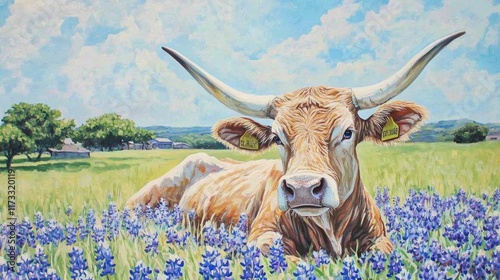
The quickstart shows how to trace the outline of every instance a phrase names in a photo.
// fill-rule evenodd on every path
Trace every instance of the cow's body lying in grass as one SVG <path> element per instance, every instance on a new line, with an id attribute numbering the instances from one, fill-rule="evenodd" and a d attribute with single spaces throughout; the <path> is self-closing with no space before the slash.
<path id="1" fill-rule="evenodd" d="M 421 106 L 405 101 L 386 102 L 404 90 L 418 75 L 426 64 L 443 48 L 450 42 L 464 33 L 459 32 L 438 40 L 418 54 L 403 68 L 388 79 L 376 85 L 362 88 L 342 88 L 314 87 L 301 89 L 281 96 L 254 96 L 239 92 L 220 82 L 183 56 L 170 49 L 164 48 L 191 73 L 203 87 L 228 107 L 246 115 L 274 119 L 271 127 L 264 126 L 248 118 L 235 118 L 222 121 L 213 127 L 214 136 L 231 148 L 252 151 L 260 151 L 278 144 L 281 160 L 263 160 L 246 162 L 224 161 L 202 154 L 192 155 L 162 177 L 149 183 L 127 202 L 131 208 L 137 203 L 155 206 L 163 197 L 170 205 L 179 204 L 185 210 L 195 209 L 199 223 L 212 219 L 220 223 L 235 224 L 241 212 L 248 213 L 250 229 L 249 241 L 254 242 L 265 253 L 275 237 L 282 235 L 286 254 L 300 256 L 314 250 L 324 249 L 334 257 L 374 249 L 390 252 L 394 248 L 387 236 L 379 210 L 362 185 L 356 151 L 357 144 L 366 139 L 380 143 L 392 143 L 406 140 L 420 125 L 427 113 Z M 370 118 L 363 120 L 358 115 L 358 110 L 376 107 L 381 106 Z"/>

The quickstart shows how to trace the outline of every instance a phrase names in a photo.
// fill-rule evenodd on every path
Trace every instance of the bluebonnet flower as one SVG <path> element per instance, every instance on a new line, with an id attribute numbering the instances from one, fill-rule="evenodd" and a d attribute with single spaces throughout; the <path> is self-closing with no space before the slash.
<path id="1" fill-rule="evenodd" d="M 95 226 L 97 221 L 95 215 L 95 211 L 93 209 L 89 209 L 86 216 L 86 222 L 87 230 L 91 231 Z"/>
<path id="2" fill-rule="evenodd" d="M 471 267 L 471 252 L 467 251 L 460 253 L 456 250 L 451 249 L 453 250 L 450 250 L 452 265 L 455 269 L 457 271 L 462 274 L 464 274 L 468 273 L 468 272 Z"/>
<path id="3" fill-rule="evenodd" d="M 0 279 L 15 279 L 13 274 L 14 273 L 9 270 L 9 266 L 8 266 L 6 261 L 1 255 L 0 257 Z"/>
<path id="4" fill-rule="evenodd" d="M 195 210 L 191 210 L 188 212 L 188 216 L 189 220 L 190 220 L 192 221 L 195 217 L 196 213 Z"/>
<path id="5" fill-rule="evenodd" d="M 326 251 L 322 249 L 319 250 L 321 251 L 317 251 L 313 252 L 313 257 L 315 261 L 316 266 L 319 267 L 323 265 L 328 265 L 330 262 L 330 258 Z"/>
<path id="6" fill-rule="evenodd" d="M 399 274 L 403 271 L 404 265 L 401 259 L 401 258 L 400 254 L 396 251 L 394 251 L 390 254 L 389 259 L 388 272 L 387 277 L 391 277 L 395 276 Z"/>
<path id="7" fill-rule="evenodd" d="M 107 244 L 103 242 L 99 242 L 96 251 L 96 261 L 98 269 L 100 271 L 100 276 L 103 277 L 109 275 L 114 275 L 115 273 L 115 268 L 116 264 L 114 262 L 114 257 L 108 244 Z"/>
<path id="8" fill-rule="evenodd" d="M 150 205 L 146 205 L 145 216 L 147 219 L 152 220 L 154 219 L 154 210 Z"/>
<path id="9" fill-rule="evenodd" d="M 94 226 L 92 233 L 92 240 L 96 243 L 103 242 L 104 240 L 105 235 L 106 231 L 105 229 L 99 226 Z"/>
<path id="10" fill-rule="evenodd" d="M 121 226 L 123 229 L 127 229 L 128 223 L 129 223 L 131 218 L 130 209 L 127 207 L 125 207 L 122 212 L 121 219 Z"/>
<path id="11" fill-rule="evenodd" d="M 107 228 L 108 235 L 108 239 L 110 240 L 116 237 L 118 234 L 119 229 L 120 225 L 120 215 L 118 211 L 115 203 L 111 201 L 109 204 L 107 213 L 107 223 L 104 228 Z"/>
<path id="12" fill-rule="evenodd" d="M 178 256 L 172 255 L 167 259 L 166 263 L 165 268 L 163 272 L 167 279 L 175 280 L 179 279 L 183 276 L 182 269 L 184 265 L 184 261 L 180 258 Z"/>
<path id="13" fill-rule="evenodd" d="M 484 254 L 480 254 L 474 259 L 472 273 L 476 280 L 477 279 L 488 279 L 491 272 L 491 270 L 489 266 L 488 265 L 488 261 Z"/>
<path id="14" fill-rule="evenodd" d="M 180 224 L 182 220 L 183 212 L 181 208 L 177 205 L 174 205 L 174 206 L 173 210 L 171 214 L 173 222 L 173 226 L 178 225 Z"/>
<path id="15" fill-rule="evenodd" d="M 155 230 L 155 232 L 151 232 L 145 233 L 144 238 L 146 244 L 145 251 L 147 253 L 158 254 L 158 244 L 159 246 L 158 238 L 158 234 Z"/>
<path id="16" fill-rule="evenodd" d="M 34 231 L 32 230 L 30 230 L 27 237 L 27 242 L 29 247 L 35 248 L 36 246 L 36 236 Z M 1 243 L 1 238 L 0 240 L 0 245 Z M 1 249 L 1 245 L 0 247 Z"/>
<path id="17" fill-rule="evenodd" d="M 343 267 L 340 273 L 339 278 L 339 279 L 348 280 L 361 280 L 360 272 L 358 268 L 356 266 L 353 260 L 349 257 L 343 260 Z"/>
<path id="18" fill-rule="evenodd" d="M 16 245 L 20 248 L 26 243 L 28 235 L 32 230 L 33 227 L 30 222 L 28 218 L 25 218 L 21 223 L 17 223 L 16 228 L 17 228 L 16 235 Z"/>
<path id="19" fill-rule="evenodd" d="M 282 237 L 281 236 L 275 239 L 274 238 L 273 243 L 270 247 L 269 252 L 269 265 L 272 274 L 277 273 L 281 273 L 285 271 L 287 269 L 288 265 L 285 258 L 284 253 L 284 246 L 282 241 Z"/>
<path id="20" fill-rule="evenodd" d="M 240 215 L 239 221 L 233 228 L 230 235 L 226 245 L 225 251 L 232 255 L 236 255 L 240 254 L 242 250 L 243 250 L 247 243 L 248 218 L 245 212 Z"/>
<path id="21" fill-rule="evenodd" d="M 469 209 L 470 207 L 469 213 L 476 219 L 482 220 L 485 218 L 486 214 L 486 208 L 483 203 L 484 202 L 474 197 L 471 197 L 469 200 Z"/>
<path id="22" fill-rule="evenodd" d="M 44 250 L 41 246 L 37 246 L 35 249 L 34 257 L 33 262 L 33 269 L 41 279 L 45 275 L 46 275 L 48 270 L 50 266 L 47 256 L 44 251 Z"/>
<path id="23" fill-rule="evenodd" d="M 493 275 L 498 278 L 500 278 L 500 248 L 497 247 L 497 249 L 493 251 L 492 256 L 489 262 L 490 272 Z"/>
<path id="24" fill-rule="evenodd" d="M 17 265 L 18 271 L 18 275 L 22 278 L 27 279 L 25 278 L 30 279 L 34 278 L 35 274 L 34 267 L 32 266 L 33 260 L 28 254 L 23 254 L 19 256 L 18 255 Z"/>
<path id="25" fill-rule="evenodd" d="M 138 237 L 141 229 L 142 229 L 142 225 L 139 219 L 137 218 L 131 218 L 130 221 L 127 226 L 127 230 L 130 235 L 134 238 Z"/>
<path id="26" fill-rule="evenodd" d="M 161 198 L 154 211 L 154 220 L 155 224 L 160 225 L 164 225 L 169 226 L 172 224 L 169 224 L 170 212 L 168 206 L 166 202 L 163 198 Z"/>
<path id="27" fill-rule="evenodd" d="M 212 225 L 205 225 L 205 227 L 203 229 L 204 239 L 205 245 L 217 247 L 219 247 L 220 243 L 218 242 L 220 242 L 218 238 L 217 231 Z"/>
<path id="28" fill-rule="evenodd" d="M 260 255 L 261 257 L 260 250 L 256 247 L 252 245 L 251 246 L 247 246 L 243 252 L 243 259 L 240 263 L 243 269 L 243 273 L 244 274 L 240 275 L 241 279 L 267 279 L 264 271 L 263 266 L 260 260 Z"/>
<path id="29" fill-rule="evenodd" d="M 443 253 L 444 254 L 442 245 L 436 240 L 433 239 L 430 244 L 428 250 L 429 248 L 429 258 L 433 261 L 439 264 L 443 257 Z"/>
<path id="30" fill-rule="evenodd" d="M 150 279 L 148 275 L 152 274 L 152 270 L 140 260 L 139 260 L 134 268 L 130 270 L 130 280 L 143 280 Z"/>
<path id="31" fill-rule="evenodd" d="M 64 231 L 63 226 L 59 224 L 56 220 L 52 219 L 48 221 L 47 226 L 47 231 L 48 237 L 51 243 L 56 244 L 57 244 L 65 239 L 65 235 Z"/>
<path id="32" fill-rule="evenodd" d="M 377 251 L 373 253 L 369 260 L 372 265 L 372 268 L 375 273 L 380 274 L 385 268 L 385 263 L 387 259 L 384 252 Z"/>
<path id="33" fill-rule="evenodd" d="M 55 269 L 51 268 L 49 268 L 45 274 L 45 275 L 40 277 L 39 279 L 52 280 L 61 280 L 61 277 L 58 276 Z"/>
<path id="34" fill-rule="evenodd" d="M 202 254 L 202 262 L 200 263 L 200 267 L 199 272 L 205 280 L 214 279 L 232 279 L 232 273 L 230 269 L 229 259 L 222 258 L 220 252 L 216 249 L 208 246 L 204 254 Z"/>
<path id="35" fill-rule="evenodd" d="M 35 218 L 34 224 L 37 231 L 44 227 L 45 226 L 45 222 L 42 213 L 38 211 L 39 212 L 36 212 L 34 216 Z"/>
<path id="36" fill-rule="evenodd" d="M 445 270 L 441 267 L 431 260 L 427 260 L 420 268 L 420 273 L 419 271 L 418 277 L 419 279 L 430 280 L 447 280 L 452 278 L 447 277 L 447 271 Z"/>
<path id="37" fill-rule="evenodd" d="M 303 262 L 298 264 L 296 269 L 294 273 L 293 274 L 296 278 L 298 280 L 313 280 L 317 279 L 316 275 L 314 273 L 314 266 L 313 266 L 308 263 L 305 263 Z"/>
<path id="38" fill-rule="evenodd" d="M 134 210 L 134 213 L 137 218 L 141 218 L 144 214 L 143 207 L 141 205 L 137 203 L 134 207 L 133 212 Z"/>
<path id="39" fill-rule="evenodd" d="M 66 243 L 67 245 L 71 245 L 75 243 L 76 242 L 77 234 L 77 229 L 72 223 L 68 223 L 66 226 Z"/>
<path id="40" fill-rule="evenodd" d="M 376 195 L 375 200 L 378 206 L 378 207 L 382 208 L 387 205 L 389 204 L 390 200 L 389 193 L 388 195 L 389 190 L 388 187 L 384 187 L 382 191 L 380 187 L 377 187 Z"/>
<path id="41" fill-rule="evenodd" d="M 500 245 L 500 238 L 499 234 L 500 226 L 500 217 L 498 216 L 489 216 L 484 222 L 483 228 L 484 232 L 485 250 L 490 250 Z"/>
<path id="42" fill-rule="evenodd" d="M 40 244 L 44 246 L 50 244 L 51 240 L 50 241 L 49 234 L 47 228 L 43 227 L 45 228 L 38 229 L 36 234 L 36 238 Z"/>
<path id="43" fill-rule="evenodd" d="M 72 206 L 70 205 L 69 205 L 66 210 L 65 213 L 67 216 L 70 216 L 73 212 Z"/>
<path id="44" fill-rule="evenodd" d="M 81 248 L 77 247 L 73 247 L 71 251 L 71 252 L 68 253 L 70 260 L 70 265 L 69 269 L 71 274 L 71 278 L 74 279 L 92 279 L 92 278 L 90 274 L 87 270 L 88 269 L 87 262 L 87 261 L 84 256 L 83 251 Z"/>
<path id="45" fill-rule="evenodd" d="M 79 232 L 79 236 L 81 240 L 85 239 L 88 235 L 90 230 L 88 229 L 84 223 L 83 218 L 80 216 L 77 222 L 77 229 Z"/>

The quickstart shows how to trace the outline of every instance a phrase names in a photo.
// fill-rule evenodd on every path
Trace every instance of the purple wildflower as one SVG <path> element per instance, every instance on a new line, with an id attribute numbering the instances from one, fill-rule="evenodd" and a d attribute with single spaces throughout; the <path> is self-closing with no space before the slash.
<path id="1" fill-rule="evenodd" d="M 313 280 L 317 279 L 316 275 L 314 273 L 314 266 L 313 266 L 308 263 L 305 263 L 303 262 L 298 264 L 296 269 L 294 273 L 293 274 L 296 278 L 298 280 Z"/>
<path id="2" fill-rule="evenodd" d="M 159 246 L 158 238 L 158 234 L 157 232 L 153 232 L 151 233 L 147 233 L 144 235 L 144 239 L 146 244 L 145 252 L 147 253 L 151 253 L 150 252 L 155 255 L 158 254 L 158 244 Z"/>
<path id="3" fill-rule="evenodd" d="M 387 277 L 391 277 L 395 276 L 399 274 L 403 271 L 404 265 L 401 259 L 401 258 L 400 254 L 396 251 L 393 251 L 390 255 L 389 259 L 388 272 Z"/>
<path id="4" fill-rule="evenodd" d="M 143 280 L 150 279 L 148 275 L 152 274 L 152 270 L 140 260 L 139 260 L 134 268 L 130 270 L 130 280 Z"/>
<path id="5" fill-rule="evenodd" d="M 489 216 L 484 222 L 483 228 L 484 232 L 485 248 L 485 250 L 490 250 L 500 245 L 500 238 L 499 234 L 500 226 L 500 217 L 498 216 Z"/>
<path id="6" fill-rule="evenodd" d="M 488 266 L 488 262 L 487 258 L 483 255 L 479 255 L 474 259 L 472 273 L 475 279 L 488 279 L 491 272 L 491 270 Z"/>
<path id="7" fill-rule="evenodd" d="M 315 261 L 316 266 L 319 267 L 323 265 L 328 265 L 330 262 L 330 258 L 326 251 L 322 249 L 319 250 L 321 251 L 317 251 L 313 252 L 313 257 Z"/>
<path id="8" fill-rule="evenodd" d="M 81 240 L 85 239 L 88 235 L 89 234 L 89 230 L 84 223 L 83 218 L 80 216 L 77 222 L 77 229 L 79 232 L 79 236 Z"/>
<path id="9" fill-rule="evenodd" d="M 17 264 L 18 270 L 18 274 L 21 278 L 30 279 L 34 278 L 35 274 L 34 268 L 32 264 L 33 263 L 33 259 L 27 254 L 23 254 L 19 256 L 18 257 Z"/>
<path id="10" fill-rule="evenodd" d="M 284 246 L 282 241 L 282 237 L 281 236 L 275 239 L 274 238 L 273 243 L 270 247 L 269 252 L 269 267 L 271 268 L 271 272 L 272 274 L 277 273 L 281 273 L 285 271 L 287 269 L 288 265 L 285 258 L 284 253 Z"/>
<path id="11" fill-rule="evenodd" d="M 216 249 L 208 246 L 204 254 L 202 254 L 202 262 L 200 263 L 200 267 L 199 272 L 205 280 L 214 279 L 232 279 L 232 273 L 230 269 L 229 259 L 222 258 L 220 252 Z"/>
<path id="12" fill-rule="evenodd" d="M 75 243 L 76 242 L 77 234 L 77 229 L 72 223 L 68 223 L 66 226 L 66 243 L 67 245 L 71 245 Z"/>
<path id="13" fill-rule="evenodd" d="M 447 271 L 443 269 L 443 267 L 438 266 L 436 263 L 430 260 L 427 260 L 420 268 L 420 273 L 419 271 L 418 277 L 419 279 L 432 280 L 445 280 L 452 279 L 447 277 Z"/>
<path id="14" fill-rule="evenodd" d="M 44 251 L 44 250 L 41 246 L 37 246 L 35 250 L 33 262 L 33 266 L 34 270 L 41 279 L 45 275 L 46 275 L 48 270 L 50 266 L 47 256 Z"/>
<path id="15" fill-rule="evenodd" d="M 385 263 L 387 259 L 385 253 L 378 251 L 377 251 L 373 253 L 369 260 L 372 265 L 372 268 L 375 273 L 380 274 L 385 268 Z"/>
<path id="16" fill-rule="evenodd" d="M 184 265 L 184 261 L 180 258 L 178 256 L 172 255 L 167 259 L 166 263 L 165 268 L 163 272 L 167 279 L 175 280 L 179 279 L 183 276 L 182 269 Z"/>
<path id="17" fill-rule="evenodd" d="M 37 231 L 41 229 L 45 226 L 45 222 L 43 216 L 41 212 L 36 212 L 34 216 L 35 218 L 34 224 Z"/>
<path id="18" fill-rule="evenodd" d="M 9 271 L 9 266 L 8 266 L 6 261 L 1 255 L 0 257 L 0 279 L 15 279 L 15 276 L 14 276 L 12 271 L 10 269 Z"/>
<path id="19" fill-rule="evenodd" d="M 261 254 L 259 249 L 252 245 L 251 246 L 247 246 L 243 252 L 243 259 L 240 263 L 243 269 L 243 273 L 244 274 L 240 275 L 241 279 L 267 279 L 260 259 Z"/>
<path id="20" fill-rule="evenodd" d="M 357 280 L 361 280 L 360 272 L 359 270 L 352 259 L 348 257 L 349 258 L 344 259 L 343 263 L 343 267 L 340 273 L 339 278 L 345 280 L 353 280 L 353 279 Z"/>
<path id="21" fill-rule="evenodd" d="M 77 247 L 73 247 L 71 251 L 71 252 L 68 253 L 70 260 L 70 265 L 69 269 L 71 273 L 71 278 L 74 279 L 92 279 L 91 275 L 90 274 L 87 270 L 88 269 L 87 262 L 87 261 L 84 256 L 83 251 L 81 248 Z"/>
<path id="22" fill-rule="evenodd" d="M 96 252 L 96 261 L 98 269 L 100 271 L 100 277 L 104 277 L 108 275 L 114 275 L 115 273 L 115 268 L 116 264 L 114 262 L 114 257 L 108 244 L 104 243 L 105 242 L 100 242 L 97 247 Z"/>
<path id="23" fill-rule="evenodd" d="M 95 227 L 96 223 L 95 211 L 93 209 L 89 209 L 86 216 L 86 222 L 87 230 L 91 230 Z"/>
<path id="24" fill-rule="evenodd" d="M 105 229 L 99 226 L 94 226 L 93 231 L 91 237 L 92 235 L 92 240 L 96 243 L 103 242 L 106 231 Z"/>
<path id="25" fill-rule="evenodd" d="M 70 216 L 73 212 L 72 206 L 70 205 L 69 205 L 66 210 L 65 213 L 67 216 Z"/>

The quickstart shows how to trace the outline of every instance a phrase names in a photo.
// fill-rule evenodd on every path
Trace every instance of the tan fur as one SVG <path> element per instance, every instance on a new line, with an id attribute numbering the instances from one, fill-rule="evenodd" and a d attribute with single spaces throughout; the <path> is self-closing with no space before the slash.
<path id="1" fill-rule="evenodd" d="M 386 229 L 379 210 L 374 201 L 365 189 L 360 178 L 356 149 L 356 145 L 364 139 L 386 144 L 407 140 L 410 134 L 418 129 L 428 113 L 423 108 L 410 102 L 396 101 L 381 106 L 367 121 L 360 118 L 352 102 L 350 90 L 330 88 L 321 86 L 301 89 L 273 99 L 271 111 L 276 125 L 280 127 L 287 138 L 288 147 L 283 147 L 287 156 L 282 162 L 275 160 L 264 160 L 245 162 L 218 161 L 205 155 L 193 156 L 191 160 L 183 163 L 188 168 L 208 161 L 220 170 L 212 173 L 204 166 L 197 166 L 196 170 L 206 174 L 199 175 L 197 181 L 190 182 L 180 181 L 182 186 L 165 188 L 157 185 L 143 189 L 138 197 L 160 195 L 172 202 L 177 202 L 185 210 L 194 209 L 197 215 L 197 223 L 201 224 L 208 220 L 228 225 L 235 224 L 241 212 L 247 212 L 250 226 L 249 241 L 254 242 L 265 254 L 275 237 L 282 235 L 287 255 L 302 256 L 314 250 L 324 249 L 334 257 L 341 257 L 347 254 L 360 253 L 370 250 L 392 251 L 393 245 L 386 236 Z M 283 212 L 278 208 L 278 186 L 283 175 L 306 171 L 331 177 L 338 186 L 340 205 L 324 214 L 326 219 L 319 217 L 303 217 L 290 210 Z M 271 146 L 275 136 L 271 129 L 247 118 L 232 118 L 217 123 L 213 128 L 213 136 L 233 149 L 239 149 L 239 138 L 246 131 L 259 140 L 259 152 Z M 382 128 L 390 116 L 400 125 L 402 133 L 398 139 L 385 142 L 379 141 Z M 346 128 L 354 130 L 353 139 L 346 142 L 341 138 Z"/>

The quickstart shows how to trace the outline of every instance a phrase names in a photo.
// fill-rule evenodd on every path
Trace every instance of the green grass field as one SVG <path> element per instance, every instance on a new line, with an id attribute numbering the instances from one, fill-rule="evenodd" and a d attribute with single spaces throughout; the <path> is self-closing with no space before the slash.
<path id="1" fill-rule="evenodd" d="M 20 218 L 27 217 L 33 218 L 34 213 L 41 211 L 46 219 L 55 218 L 61 223 L 74 222 L 90 208 L 95 209 L 98 214 L 109 205 L 108 194 L 120 209 L 129 197 L 149 181 L 162 175 L 196 150 L 152 150 L 151 151 L 94 152 L 89 159 L 59 160 L 52 160 L 46 157 L 41 162 L 33 163 L 25 161 L 23 157 L 17 157 L 12 166 L 16 170 L 17 214 Z M 500 186 L 499 165 L 500 142 L 485 142 L 477 144 L 461 145 L 450 143 L 410 143 L 387 147 L 381 147 L 363 142 L 358 148 L 362 177 L 365 186 L 373 195 L 379 186 L 389 188 L 391 195 L 405 196 L 410 188 L 419 189 L 433 188 L 442 195 L 448 195 L 456 192 L 459 187 L 471 194 L 479 195 L 484 192 L 490 194 Z M 110 279 L 128 279 L 128 270 L 135 264 L 133 260 L 142 259 L 153 267 L 163 267 L 168 254 L 174 252 L 186 261 L 185 272 L 186 278 L 199 277 L 197 265 L 202 251 L 201 247 L 191 246 L 189 250 L 170 246 L 157 257 L 153 257 L 144 253 L 144 245 L 140 242 L 135 242 L 126 237 L 119 237 L 111 246 L 115 258 L 117 275 Z M 67 269 L 69 265 L 67 255 L 71 246 L 48 246 L 46 252 L 49 256 L 49 261 L 64 279 L 70 278 Z M 250 160 L 264 158 L 279 158 L 275 149 L 256 155 L 226 150 L 202 151 L 220 158 L 231 158 L 239 160 Z M 79 241 L 76 245 L 84 249 L 89 265 L 89 271 L 97 275 L 92 253 L 95 248 L 90 242 Z M 0 224 L 7 218 L 6 207 L 7 186 L 0 191 Z M 0 161 L 0 185 L 7 185 L 7 173 L 4 167 L 4 161 Z M 70 204 L 73 208 L 74 215 L 68 217 L 63 213 Z M 325 275 L 333 275 L 338 272 L 330 267 Z M 233 273 L 236 277 L 241 273 L 237 265 Z M 165 242 L 165 236 L 160 236 L 160 248 Z M 33 254 L 31 247 L 27 252 Z"/>
<path id="2" fill-rule="evenodd" d="M 129 197 L 149 181 L 160 176 L 180 162 L 188 155 L 200 151 L 194 150 L 150 150 L 148 151 L 94 152 L 89 159 L 55 160 L 44 158 L 42 162 L 33 163 L 25 161 L 24 156 L 18 156 L 12 166 L 16 170 L 18 214 L 21 218 L 39 211 L 56 216 L 63 215 L 64 210 L 70 203 L 77 214 L 85 207 L 92 207 L 96 209 L 103 209 L 108 201 L 107 197 L 109 193 L 120 208 Z M 405 195 L 410 188 L 418 189 L 431 187 L 443 195 L 448 195 L 461 188 L 470 193 L 479 194 L 483 192 L 490 193 L 500 186 L 499 168 L 500 164 L 500 142 L 485 142 L 476 144 L 460 145 L 453 143 L 409 143 L 386 147 L 380 147 L 366 142 L 358 146 L 358 156 L 361 167 L 361 176 L 366 188 L 373 194 L 378 186 L 389 187 L 391 195 Z M 202 151 L 220 158 L 232 158 L 238 160 L 250 160 L 264 158 L 278 158 L 277 150 L 273 149 L 258 155 L 227 150 L 210 150 Z M 4 161 L 0 159 L 0 184 L 7 184 L 7 175 L 4 165 Z M 5 220 L 6 190 L 0 196 L 0 202 L 2 206 L 1 218 Z"/>

